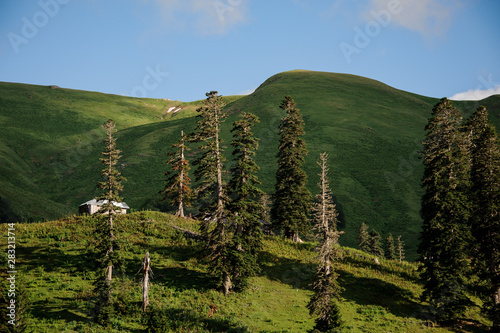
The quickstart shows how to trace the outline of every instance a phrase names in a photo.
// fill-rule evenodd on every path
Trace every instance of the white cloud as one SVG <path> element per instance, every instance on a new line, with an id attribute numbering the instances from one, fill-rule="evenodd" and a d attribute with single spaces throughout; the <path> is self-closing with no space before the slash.
<path id="1" fill-rule="evenodd" d="M 253 89 L 248 89 L 241 92 L 236 95 L 249 95 L 253 93 L 256 89 L 255 88 Z"/>
<path id="2" fill-rule="evenodd" d="M 155 0 L 162 14 L 162 17 L 169 26 L 175 25 L 185 27 L 192 26 L 203 34 L 218 34 L 225 33 L 229 28 L 246 20 L 247 4 L 247 0 Z"/>
<path id="3" fill-rule="evenodd" d="M 458 93 L 454 95 L 449 98 L 451 100 L 481 100 L 488 97 L 496 94 L 500 94 L 500 85 L 497 85 L 493 88 L 492 88 L 485 90 L 475 89 L 477 90 L 469 90 L 465 92 Z"/>
<path id="4" fill-rule="evenodd" d="M 365 13 L 365 19 L 370 20 L 375 20 L 374 13 L 380 13 L 383 11 L 390 13 L 390 22 L 411 30 L 422 34 L 427 37 L 435 37 L 444 35 L 451 25 L 452 17 L 453 12 L 461 6 L 461 1 L 454 0 L 372 0 L 369 8 Z"/>

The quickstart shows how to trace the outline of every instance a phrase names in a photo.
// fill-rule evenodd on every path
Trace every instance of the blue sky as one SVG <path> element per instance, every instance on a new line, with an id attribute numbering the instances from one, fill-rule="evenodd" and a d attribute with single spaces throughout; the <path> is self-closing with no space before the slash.
<path id="1" fill-rule="evenodd" d="M 162 98 L 190 101 L 204 98 L 206 91 L 217 90 L 224 95 L 243 94 L 251 92 L 270 76 L 283 71 L 302 69 L 355 74 L 378 80 L 397 88 L 426 96 L 478 99 L 500 91 L 500 1 L 490 0 L 196 0 L 1 0 L 0 5 L 0 81 L 29 83 L 141 97 Z"/>

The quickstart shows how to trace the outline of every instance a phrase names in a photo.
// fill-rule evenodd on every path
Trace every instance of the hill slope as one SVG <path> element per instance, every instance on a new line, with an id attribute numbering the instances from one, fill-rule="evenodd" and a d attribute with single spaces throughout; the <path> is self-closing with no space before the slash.
<path id="1" fill-rule="evenodd" d="M 2 128 L 0 135 L 0 194 L 2 211 L 12 220 L 19 219 L 39 219 L 52 218 L 75 212 L 75 202 L 81 200 L 86 201 L 87 196 L 81 194 L 80 184 L 73 185 L 71 175 L 87 165 L 86 157 L 96 157 L 95 152 L 101 150 L 102 131 L 100 125 L 110 118 L 116 121 L 118 129 L 123 130 L 131 127 L 177 119 L 187 116 L 193 116 L 197 103 L 183 103 L 176 101 L 153 99 L 142 99 L 96 93 L 51 87 L 6 83 L 0 83 L 0 121 Z M 81 183 L 88 183 L 83 178 Z M 173 114 L 179 108 L 183 109 Z"/>
<path id="2" fill-rule="evenodd" d="M 229 113 L 243 110 L 257 114 L 263 122 L 255 129 L 256 136 L 261 138 L 261 150 L 256 159 L 262 170 L 259 176 L 268 191 L 272 189 L 277 149 L 277 129 L 282 112 L 278 107 L 285 94 L 293 96 L 304 117 L 306 134 L 305 138 L 309 152 L 305 168 L 310 178 L 309 187 L 313 193 L 317 193 L 318 168 L 315 162 L 322 151 L 330 154 L 332 189 L 345 231 L 344 244 L 353 246 L 359 225 L 363 222 L 382 233 L 383 238 L 391 231 L 395 237 L 401 233 L 408 246 L 409 258 L 414 259 L 421 225 L 420 210 L 420 200 L 422 193 L 420 182 L 423 172 L 423 164 L 419 158 L 426 123 L 438 99 L 417 95 L 396 89 L 374 80 L 352 75 L 304 71 L 294 71 L 277 74 L 265 81 L 254 93 L 235 102 L 228 107 Z M 500 128 L 500 109 L 498 103 L 500 95 L 479 102 L 488 107 L 495 124 Z M 456 102 L 457 107 L 463 109 L 467 116 L 475 110 L 480 103 Z"/>
<path id="3" fill-rule="evenodd" d="M 191 230 L 196 230 L 196 222 L 157 212 L 139 212 L 120 217 L 115 223 L 115 233 L 122 244 L 120 252 L 123 259 L 123 270 L 114 269 L 113 279 L 121 279 L 117 286 L 117 313 L 112 322 L 113 329 L 106 332 L 144 332 L 141 307 L 142 297 L 139 269 L 145 254 L 149 250 L 153 275 L 149 294 L 151 305 L 167 325 L 161 332 L 306 332 L 314 326 L 314 322 L 309 316 L 306 306 L 312 294 L 311 286 L 316 268 L 312 243 L 297 244 L 275 237 L 266 237 L 258 259 L 263 270 L 258 276 L 251 278 L 247 289 L 240 293 L 232 293 L 226 297 L 216 289 L 216 283 L 199 254 L 200 244 L 187 239 L 171 226 L 176 225 Z M 92 268 L 95 221 L 90 217 L 59 220 L 44 223 L 16 224 L 16 257 L 17 283 L 25 282 L 31 305 L 31 313 L 27 324 L 37 332 L 102 332 L 102 328 L 91 323 L 92 283 L 96 276 Z M 416 264 L 382 260 L 378 266 L 369 255 L 350 248 L 342 248 L 343 259 L 334 266 L 343 290 L 341 311 L 347 332 L 487 332 L 483 324 L 488 324 L 478 313 L 478 307 L 471 308 L 461 328 L 429 328 L 425 326 L 429 316 L 419 298 L 422 289 L 417 280 Z M 1 234 L 7 234 L 6 224 L 0 226 Z M 5 280 L 3 269 L 0 275 Z"/>
<path id="4" fill-rule="evenodd" d="M 322 151 L 330 153 L 332 187 L 345 233 L 343 244 L 353 246 L 358 228 L 363 221 L 386 236 L 390 231 L 395 235 L 402 234 L 407 246 L 408 258 L 414 259 L 421 222 L 419 214 L 421 190 L 420 181 L 423 169 L 419 156 L 426 122 L 437 99 L 417 95 L 395 89 L 377 81 L 352 75 L 303 71 L 292 71 L 278 74 L 268 79 L 252 95 L 241 97 L 228 97 L 227 111 L 230 115 L 223 127 L 223 136 L 227 147 L 231 141 L 230 130 L 240 111 L 254 112 L 262 119 L 253 132 L 261 139 L 257 161 L 261 168 L 259 175 L 264 190 L 271 192 L 274 186 L 279 122 L 284 113 L 278 107 L 285 94 L 293 96 L 305 119 L 306 140 L 309 151 L 305 167 L 309 177 L 309 188 L 315 194 L 318 169 L 315 162 Z M 99 126 L 110 117 L 118 123 L 118 146 L 123 152 L 120 169 L 127 180 L 123 196 L 132 209 L 170 209 L 157 193 L 163 186 L 166 155 L 172 143 L 178 140 L 181 129 L 189 133 L 195 126 L 194 111 L 201 101 L 189 103 L 155 99 L 141 99 L 46 87 L 0 83 L 0 121 L 2 125 L 0 136 L 0 211 L 14 219 L 32 219 L 51 218 L 76 211 L 78 205 L 96 196 L 95 184 L 99 179 L 102 130 Z M 494 96 L 480 102 L 487 106 L 498 129 L 500 96 Z M 479 103 L 455 103 L 469 115 Z M 226 153 L 230 159 L 231 152 L 229 148 Z M 180 107 L 181 111 L 172 113 Z"/>

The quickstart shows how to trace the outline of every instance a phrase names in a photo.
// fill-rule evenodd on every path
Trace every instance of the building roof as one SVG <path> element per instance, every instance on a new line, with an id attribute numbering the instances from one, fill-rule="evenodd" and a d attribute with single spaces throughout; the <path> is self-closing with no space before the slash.
<path id="1" fill-rule="evenodd" d="M 94 205 L 101 206 L 109 201 L 105 200 L 100 200 L 92 199 L 80 205 L 80 206 L 89 205 Z M 118 202 L 112 202 L 113 205 L 120 208 L 125 209 L 130 209 L 130 207 L 124 202 L 116 203 Z"/>

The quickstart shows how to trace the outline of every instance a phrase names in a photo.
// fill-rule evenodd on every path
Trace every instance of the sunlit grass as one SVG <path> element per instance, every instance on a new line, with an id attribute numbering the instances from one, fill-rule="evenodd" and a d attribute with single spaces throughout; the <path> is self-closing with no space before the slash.
<path id="1" fill-rule="evenodd" d="M 142 299 L 139 270 L 146 251 L 150 252 L 153 274 L 150 291 L 151 309 L 167 322 L 172 332 L 305 332 L 315 325 L 306 307 L 312 294 L 311 284 L 315 273 L 315 244 L 309 243 L 298 244 L 272 236 L 266 236 L 260 256 L 262 271 L 258 276 L 251 278 L 248 288 L 239 293 L 232 293 L 226 297 L 216 289 L 216 282 L 207 270 L 200 253 L 200 244 L 184 237 L 183 233 L 171 227 L 175 225 L 197 232 L 197 221 L 177 218 L 168 214 L 145 211 L 122 216 L 114 225 L 122 247 L 123 269 L 115 269 L 117 314 L 113 322 L 113 332 L 141 332 L 146 328 L 140 306 Z M 30 321 L 31 327 L 36 327 L 35 332 L 102 332 L 101 328 L 91 322 L 92 283 L 96 276 L 92 268 L 92 252 L 94 219 L 71 216 L 62 220 L 28 224 L 16 223 L 18 270 L 27 284 L 32 307 Z M 346 324 L 346 332 L 446 332 L 447 328 L 430 328 L 426 326 L 425 305 L 420 303 L 419 298 L 422 288 L 418 281 L 417 264 L 383 260 L 376 264 L 373 257 L 355 249 L 343 247 L 341 260 L 334 265 L 343 289 L 341 311 Z M 468 322 L 460 332 L 482 332 L 480 325 L 487 324 L 476 308 L 472 308 L 468 314 Z M 5 233 L 6 225 L 1 225 L 1 232 Z"/>

